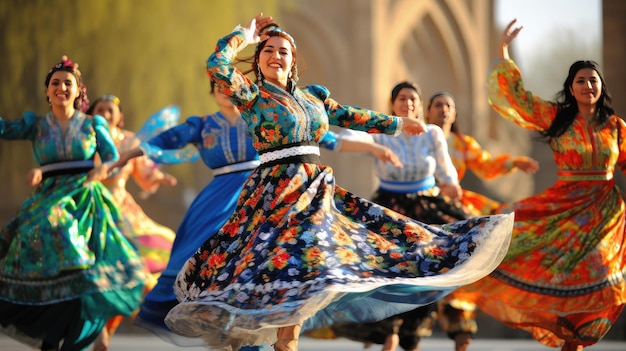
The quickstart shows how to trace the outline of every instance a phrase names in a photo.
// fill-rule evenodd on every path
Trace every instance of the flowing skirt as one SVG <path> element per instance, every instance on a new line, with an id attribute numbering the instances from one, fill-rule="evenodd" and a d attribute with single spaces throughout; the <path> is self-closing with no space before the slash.
<path id="1" fill-rule="evenodd" d="M 141 259 L 132 245 L 122 234 L 124 222 L 108 190 L 100 182 L 93 182 L 83 186 L 85 175 L 65 175 L 46 178 L 29 198 L 25 200 L 18 212 L 0 232 L 0 325 L 19 340 L 32 345 L 57 345 L 64 338 L 64 350 L 74 349 L 73 343 L 83 344 L 96 336 L 108 318 L 117 315 L 130 315 L 140 304 L 146 272 Z M 71 339 L 79 336 L 81 340 Z"/>
<path id="2" fill-rule="evenodd" d="M 419 307 L 413 310 L 396 315 L 377 322 L 361 324 L 355 323 L 336 324 L 326 328 L 311 331 L 306 335 L 321 338 L 335 338 L 342 337 L 368 344 L 384 344 L 389 335 L 398 334 L 400 347 L 406 350 L 415 350 L 422 337 L 432 335 L 432 329 L 435 323 L 436 308 L 434 304 Z M 371 200 L 376 203 L 417 220 L 430 224 L 442 224 L 463 220 L 469 217 L 459 202 L 450 201 L 441 195 L 437 187 L 414 193 L 401 193 L 378 189 Z"/>
<path id="3" fill-rule="evenodd" d="M 176 276 L 186 262 L 204 242 L 217 232 L 233 213 L 243 185 L 252 171 L 245 171 L 225 174 L 217 176 L 204 188 L 191 204 L 184 217 L 178 229 L 167 266 L 158 279 L 157 284 L 147 295 L 134 322 L 138 326 L 151 331 L 165 341 L 181 346 L 199 346 L 205 344 L 201 339 L 185 337 L 171 332 L 164 322 L 165 317 L 172 307 L 178 304 L 173 288 Z"/>
<path id="4" fill-rule="evenodd" d="M 131 230 L 127 238 L 136 245 L 140 254 L 144 261 L 147 269 L 151 273 L 156 277 L 162 271 L 166 268 L 175 236 L 174 231 L 156 222 L 147 215 L 127 190 L 123 189 L 116 193 L 115 200 L 121 212 L 130 226 Z"/>
<path id="5" fill-rule="evenodd" d="M 166 319 L 167 325 L 177 333 L 191 337 L 201 337 L 210 347 L 235 349 L 242 345 L 259 345 L 274 343 L 278 327 L 304 323 L 303 330 L 344 322 L 373 322 L 434 302 L 459 286 L 476 281 L 494 270 L 507 252 L 514 215 L 484 217 L 438 226 L 426 225 L 354 195 L 335 185 L 331 168 L 313 164 L 282 164 L 256 169 L 244 185 L 235 211 L 219 232 L 203 244 L 187 262 L 178 275 L 174 289 L 181 303 L 171 310 Z"/>
<path id="6" fill-rule="evenodd" d="M 473 284 L 457 290 L 445 299 L 465 303 L 475 303 L 483 311 L 512 327 L 528 331 L 540 342 L 551 347 L 561 347 L 565 341 L 586 346 L 599 342 L 620 315 L 626 301 L 626 242 L 624 234 L 625 206 L 618 189 L 614 185 L 613 181 L 595 181 L 589 180 L 584 182 L 560 181 L 544 192 L 516 203 L 513 208 L 516 216 L 511 248 L 502 264 L 489 276 Z"/>

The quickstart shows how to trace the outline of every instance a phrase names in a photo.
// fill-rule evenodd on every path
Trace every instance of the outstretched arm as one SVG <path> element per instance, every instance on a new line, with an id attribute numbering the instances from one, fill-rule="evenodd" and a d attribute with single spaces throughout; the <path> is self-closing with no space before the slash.
<path id="1" fill-rule="evenodd" d="M 385 146 L 379 144 L 375 142 L 359 141 L 357 140 L 343 139 L 340 146 L 339 151 L 342 152 L 365 152 L 369 153 L 380 160 L 384 162 L 389 162 L 400 169 L 403 165 L 396 154 L 392 150 Z"/>
<path id="2" fill-rule="evenodd" d="M 499 43 L 498 58 L 502 60 L 509 60 L 510 58 L 509 54 L 508 49 L 509 44 L 515 39 L 521 30 L 522 30 L 523 26 L 518 26 L 520 27 L 513 28 L 517 20 L 518 19 L 513 19 L 507 26 L 503 32 Z"/>
<path id="3" fill-rule="evenodd" d="M 145 155 L 142 149 L 138 147 L 132 149 L 125 152 L 121 153 L 119 158 L 116 162 L 111 165 L 110 170 L 111 171 L 112 171 L 118 168 L 124 167 L 131 159 Z"/>
<path id="4" fill-rule="evenodd" d="M 513 163 L 513 167 L 517 168 L 524 172 L 532 174 L 534 174 L 538 171 L 539 167 L 539 162 L 534 159 L 529 157 L 523 156 L 518 157 L 514 158 Z"/>

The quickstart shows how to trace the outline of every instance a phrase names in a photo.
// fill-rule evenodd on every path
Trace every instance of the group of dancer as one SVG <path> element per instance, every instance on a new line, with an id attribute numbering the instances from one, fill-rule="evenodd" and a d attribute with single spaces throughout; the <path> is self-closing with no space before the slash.
<path id="1" fill-rule="evenodd" d="M 508 55 L 507 47 L 520 31 L 512 21 L 501 36 L 499 57 L 489 78 L 490 103 L 500 114 L 523 127 L 541 132 L 554 151 L 560 178 L 550 190 L 507 206 L 462 189 L 459 183 L 467 168 L 488 179 L 518 169 L 534 173 L 538 166 L 531 158 L 492 157 L 471 138 L 452 128 L 456 112 L 452 95 L 443 91 L 431 97 L 424 117 L 420 88 L 412 82 L 402 82 L 391 91 L 392 115 L 337 103 L 323 85 L 298 86 L 297 47 L 294 38 L 261 13 L 219 40 L 206 64 L 213 95 L 221 110 L 208 116 L 196 116 L 145 141 L 120 130 L 121 104 L 112 96 L 101 97 L 88 113 L 83 112 L 86 93 L 78 66 L 66 58 L 52 68 L 44 81 L 51 112 L 39 117 L 30 112 L 13 121 L 0 120 L 1 138 L 31 140 L 38 168 L 28 178 L 37 187 L 0 233 L 0 327 L 15 339 L 43 350 L 83 350 L 96 341 L 95 349 L 104 351 L 119 319 L 139 311 L 134 323 L 179 346 L 206 345 L 215 350 L 255 350 L 270 344 L 277 351 L 297 351 L 300 335 L 328 329 L 336 336 L 383 344 L 383 349 L 417 350 L 424 323 L 436 305 L 458 350 L 466 349 L 476 326 L 471 318 L 476 306 L 510 326 L 525 329 L 545 345 L 575 351 L 600 341 L 620 314 L 626 298 L 624 278 L 624 203 L 612 177 L 615 166 L 626 169 L 626 143 L 620 142 L 625 123 L 614 115 L 609 94 L 596 63 L 582 60 L 572 65 L 559 102 L 544 101 L 524 89 L 519 71 Z M 175 235 L 143 216 L 151 229 L 142 231 L 121 207 L 125 200 L 117 196 L 131 173 L 130 164 L 148 163 L 145 189 L 152 192 L 160 184 L 175 185 L 176 180 L 151 164 L 166 150 L 184 148 L 191 143 L 215 176 L 190 205 Z M 373 153 L 380 185 L 370 202 L 335 184 L 332 169 L 320 161 L 319 146 L 335 150 Z M 238 54 L 250 45 L 256 46 L 253 56 L 241 59 Z M 329 124 L 361 132 L 333 134 Z M 150 283 L 150 274 L 158 274 L 158 282 Z"/>

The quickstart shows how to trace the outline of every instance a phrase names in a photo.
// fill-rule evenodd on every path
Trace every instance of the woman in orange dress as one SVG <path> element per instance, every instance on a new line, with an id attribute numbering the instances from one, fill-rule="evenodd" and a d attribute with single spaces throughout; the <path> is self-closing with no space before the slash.
<path id="1" fill-rule="evenodd" d="M 447 140 L 449 152 L 453 163 L 457 171 L 460 182 L 469 170 L 482 180 L 488 180 L 520 170 L 524 172 L 534 174 L 538 170 L 539 166 L 536 160 L 526 156 L 514 156 L 509 154 L 493 155 L 481 146 L 474 137 L 460 132 L 456 122 L 457 112 L 455 101 L 453 95 L 445 91 L 440 91 L 431 96 L 427 105 L 427 123 L 431 123 L 441 127 Z M 496 213 L 501 203 L 484 195 L 463 188 L 461 201 L 467 212 L 475 216 L 486 215 Z"/>
<path id="2" fill-rule="evenodd" d="M 483 149 L 474 137 L 461 133 L 456 122 L 457 114 L 455 99 L 451 93 L 444 91 L 440 91 L 432 95 L 427 104 L 426 122 L 440 126 L 446 138 L 450 155 L 458 174 L 459 182 L 469 170 L 481 179 L 488 180 L 520 170 L 525 172 L 535 174 L 539 167 L 538 162 L 530 157 L 505 154 L 495 156 Z M 447 296 L 438 303 L 438 314 L 439 322 L 449 338 L 455 341 L 455 351 L 462 351 L 466 350 L 473 335 L 477 332 L 476 313 L 476 305 L 470 302 L 457 300 L 451 296 Z M 462 196 L 460 200 L 466 212 L 474 216 L 494 214 L 503 205 L 499 202 L 486 196 L 467 189 L 462 188 Z"/>
<path id="3" fill-rule="evenodd" d="M 525 330 L 543 344 L 563 350 L 580 350 L 601 340 L 619 317 L 626 301 L 624 219 L 625 204 L 613 178 L 614 168 L 626 169 L 626 123 L 614 114 L 609 93 L 597 63 L 590 61 L 578 61 L 572 64 L 556 102 L 545 101 L 524 89 L 520 71 L 508 54 L 508 46 L 521 30 L 513 20 L 505 30 L 500 41 L 499 59 L 495 62 L 488 80 L 490 105 L 504 117 L 524 128 L 537 131 L 549 142 L 558 170 L 558 179 L 549 189 L 514 204 L 515 222 L 512 243 L 505 259 L 491 275 L 454 292 L 457 297 L 476 302 L 479 308 L 509 326 Z"/>

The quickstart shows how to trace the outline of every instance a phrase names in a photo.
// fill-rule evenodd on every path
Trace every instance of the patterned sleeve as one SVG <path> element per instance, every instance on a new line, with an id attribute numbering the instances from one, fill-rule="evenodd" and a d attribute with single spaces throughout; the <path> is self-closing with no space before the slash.
<path id="1" fill-rule="evenodd" d="M 626 173 L 626 123 L 623 119 L 616 116 L 612 116 L 617 122 L 618 136 L 617 141 L 618 139 L 619 157 L 618 155 L 617 165 L 622 172 Z"/>
<path id="2" fill-rule="evenodd" d="M 326 88 L 318 85 L 308 86 L 310 91 L 323 101 L 328 115 L 330 124 L 346 128 L 363 131 L 371 133 L 399 134 L 401 127 L 401 117 L 391 116 L 359 107 L 342 105 L 329 97 L 330 93 Z"/>
<path id="3" fill-rule="evenodd" d="M 207 60 L 207 73 L 215 82 L 216 86 L 229 96 L 232 102 L 241 109 L 248 109 L 254 101 L 258 95 L 258 86 L 251 81 L 248 77 L 231 65 L 238 53 L 245 48 L 248 44 L 246 29 L 239 26 L 233 32 L 218 41 L 215 51 Z"/>
<path id="4" fill-rule="evenodd" d="M 36 132 L 36 128 L 37 116 L 32 112 L 25 112 L 22 117 L 12 121 L 4 121 L 0 116 L 0 138 L 5 139 L 23 140 L 24 139 L 30 140 L 34 140 Z"/>
<path id="5" fill-rule="evenodd" d="M 108 123 L 104 117 L 96 115 L 91 118 L 93 118 L 93 124 L 97 142 L 97 151 L 102 161 L 106 163 L 111 164 L 118 160 L 119 156 L 117 149 L 113 140 L 109 132 Z"/>
<path id="6" fill-rule="evenodd" d="M 468 169 L 472 171 L 475 175 L 484 180 L 496 178 L 497 177 L 511 172 L 513 168 L 513 157 L 507 153 L 496 157 L 492 156 L 489 152 L 483 149 L 476 139 L 468 135 L 458 135 L 463 140 L 465 147 L 464 153 L 465 155 L 465 163 Z"/>
<path id="7" fill-rule="evenodd" d="M 188 118 L 184 123 L 162 132 L 153 138 L 146 142 L 142 142 L 140 147 L 147 156 L 154 160 L 159 160 L 164 150 L 169 150 L 180 149 L 189 144 L 202 143 L 201 131 L 202 133 L 202 117 L 193 116 Z"/>
<path id="8" fill-rule="evenodd" d="M 543 100 L 529 91 L 525 90 L 521 76 L 520 70 L 512 60 L 497 60 L 493 66 L 488 78 L 488 89 L 489 103 L 499 114 L 524 128 L 531 130 L 540 131 L 548 129 L 556 113 L 557 109 L 556 104 Z"/>
<path id="9" fill-rule="evenodd" d="M 321 147 L 325 148 L 332 151 L 338 151 L 341 147 L 341 138 L 334 132 L 329 130 L 322 138 L 319 143 Z"/>
<path id="10" fill-rule="evenodd" d="M 450 156 L 445 136 L 441 128 L 435 125 L 427 125 L 427 132 L 431 138 L 436 161 L 435 177 L 438 182 L 442 184 L 459 184 L 458 178 L 458 174 Z"/>

